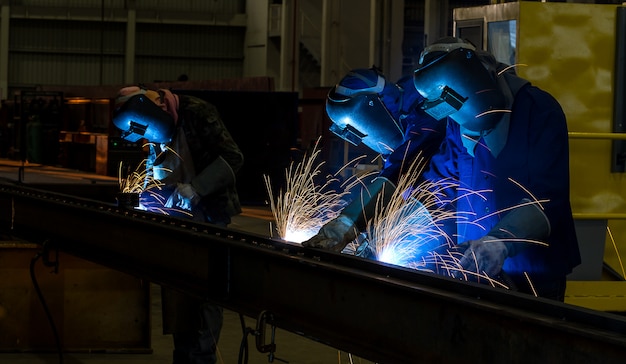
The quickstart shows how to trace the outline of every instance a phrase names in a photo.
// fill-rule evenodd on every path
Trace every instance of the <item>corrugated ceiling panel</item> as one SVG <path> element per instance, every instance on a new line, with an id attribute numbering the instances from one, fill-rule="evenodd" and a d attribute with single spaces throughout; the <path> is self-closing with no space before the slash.
<path id="1" fill-rule="evenodd" d="M 153 10 L 157 9 L 162 10 L 185 11 L 204 12 L 220 14 L 232 16 L 236 14 L 245 12 L 245 0 L 238 0 L 234 1 L 230 0 L 213 0 L 209 1 L 203 0 L 176 1 L 166 0 L 137 0 L 136 5 L 137 9 L 142 9 Z"/>
<path id="2" fill-rule="evenodd" d="M 138 24 L 136 40 L 137 44 L 136 55 L 144 55 L 190 57 L 243 58 L 245 28 L 202 26 L 184 25 L 145 24 Z"/>
<path id="3" fill-rule="evenodd" d="M 101 63 L 99 58 L 83 55 L 44 54 L 18 53 L 12 57 L 9 67 L 9 83 L 14 83 L 36 85 L 78 85 L 121 84 L 123 80 L 123 59 L 116 57 L 103 57 Z"/>
<path id="4" fill-rule="evenodd" d="M 188 76 L 189 80 L 205 80 L 229 78 L 238 78 L 242 77 L 243 71 L 243 60 L 226 60 L 172 59 L 167 60 L 151 58 L 140 57 L 136 58 L 135 77 L 137 83 L 149 83 L 157 81 L 175 81 L 180 76 L 184 74 Z"/>
<path id="5" fill-rule="evenodd" d="M 101 8 L 102 4 L 102 0 L 23 0 L 15 3 L 17 4 L 14 5 L 29 6 L 62 7 L 64 8 L 68 7 L 79 8 Z M 104 6 L 107 8 L 123 8 L 124 6 L 125 0 L 104 0 Z"/>
<path id="6" fill-rule="evenodd" d="M 11 24 L 9 51 L 73 52 L 78 53 L 101 53 L 101 38 L 105 53 L 124 54 L 125 24 L 107 22 L 103 23 L 93 22 L 42 20 L 35 22 L 23 19 L 12 19 Z"/>

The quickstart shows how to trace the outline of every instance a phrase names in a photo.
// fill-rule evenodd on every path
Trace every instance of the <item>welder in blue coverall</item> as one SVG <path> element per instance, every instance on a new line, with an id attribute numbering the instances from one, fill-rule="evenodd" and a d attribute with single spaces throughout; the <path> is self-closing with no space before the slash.
<path id="1" fill-rule="evenodd" d="M 418 158 L 428 161 L 429 157 L 437 151 L 444 137 L 445 125 L 421 111 L 418 106 L 425 100 L 415 89 L 412 75 L 402 78 L 396 83 L 387 81 L 382 73 L 376 67 L 366 69 L 356 69 L 349 72 L 328 94 L 326 105 L 327 114 L 333 123 L 330 130 L 342 138 L 356 145 L 362 143 L 380 155 L 384 159 L 383 169 L 370 181 L 366 181 L 358 193 L 336 218 L 324 225 L 316 235 L 307 241 L 303 242 L 303 246 L 330 249 L 338 252 L 343 250 L 360 232 L 364 231 L 368 220 L 373 216 L 378 201 L 389 201 L 401 176 L 409 167 L 412 161 Z"/>
<path id="2" fill-rule="evenodd" d="M 435 182 L 449 177 L 458 181 L 458 187 L 447 190 L 448 208 L 460 214 L 448 235 L 455 238 L 465 255 L 459 261 L 463 269 L 492 277 L 505 273 L 518 291 L 563 301 L 567 276 L 581 261 L 570 203 L 568 134 L 565 115 L 559 103 L 549 94 L 515 75 L 512 68 L 497 62 L 491 54 L 478 50 L 469 43 L 457 38 L 444 38 L 424 50 L 414 75 L 415 87 L 427 100 L 421 107 L 438 120 L 448 118 L 446 136 L 438 153 L 432 157 L 429 167 L 423 174 L 423 178 Z"/>
<path id="3" fill-rule="evenodd" d="M 425 99 L 420 108 L 446 125 L 445 139 L 422 176 L 424 180 L 434 182 L 453 179 L 458 182 L 458 188 L 447 188 L 444 208 L 456 213 L 457 221 L 445 227 L 448 235 L 462 254 L 457 275 L 463 270 L 491 277 L 506 275 L 511 286 L 518 291 L 562 301 L 564 297 L 566 277 L 581 261 L 569 199 L 569 151 L 566 119 L 561 107 L 551 95 L 515 75 L 513 69 L 497 62 L 493 56 L 460 39 L 445 37 L 424 49 L 414 76 L 415 88 Z M 327 243 L 309 245 L 324 247 Z"/>

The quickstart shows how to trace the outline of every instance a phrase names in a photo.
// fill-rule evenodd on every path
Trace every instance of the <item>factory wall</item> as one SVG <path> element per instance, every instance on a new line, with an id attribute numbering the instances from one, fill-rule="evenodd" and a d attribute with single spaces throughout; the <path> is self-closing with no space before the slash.
<path id="1" fill-rule="evenodd" d="M 21 86 L 28 88 L 39 85 L 96 85 L 109 83 L 116 84 L 122 83 L 123 79 L 125 28 L 124 23 L 107 23 L 103 30 L 100 24 L 88 21 L 63 21 L 51 19 L 19 19 L 11 19 L 9 43 L 8 82 L 14 89 Z"/>
<path id="2" fill-rule="evenodd" d="M 135 82 L 144 83 L 159 80 L 176 80 L 182 73 L 196 80 L 242 77 L 244 32 L 244 27 L 192 25 L 147 24 L 137 24 L 136 41 Z"/>
<path id="3" fill-rule="evenodd" d="M 16 89 L 34 89 L 39 85 L 104 85 L 119 84 L 131 80 L 136 83 L 175 80 L 182 75 L 195 80 L 242 77 L 243 73 L 245 26 L 245 1 L 192 1 L 176 2 L 152 0 L 125 1 L 120 0 L 60 1 L 27 0 L 3 4 L 3 10 L 8 7 L 10 15 L 2 22 L 10 22 L 8 29 L 8 45 L 2 44 L 8 51 L 8 66 L 7 81 L 11 89 L 3 91 L 2 99 L 12 95 Z M 131 57 L 135 67 L 128 68 L 128 57 Z M 129 28 L 129 22 L 134 22 L 133 27 Z M 124 75 L 130 69 L 132 75 Z M 127 52 L 130 44 L 132 53 Z"/>

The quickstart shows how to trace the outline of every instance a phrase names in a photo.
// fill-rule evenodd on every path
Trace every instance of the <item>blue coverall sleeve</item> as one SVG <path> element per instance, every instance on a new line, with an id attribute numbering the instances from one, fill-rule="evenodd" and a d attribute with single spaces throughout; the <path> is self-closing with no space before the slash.
<path id="1" fill-rule="evenodd" d="M 528 180 L 525 185 L 535 198 L 549 200 L 543 206 L 551 227 L 551 235 L 548 239 L 548 251 L 542 268 L 557 274 L 569 273 L 572 267 L 580 264 L 580 257 L 573 222 L 570 202 L 569 149 L 566 118 L 560 106 L 551 96 L 536 89 L 531 89 L 528 105 L 519 105 L 527 113 L 530 120 L 528 125 L 528 151 L 529 171 Z"/>
<path id="2" fill-rule="evenodd" d="M 391 107 L 389 109 L 393 116 L 402 123 L 404 131 L 404 140 L 402 144 L 386 157 L 384 165 L 380 175 L 397 184 L 401 174 L 407 170 L 416 158 L 422 158 L 426 164 L 432 155 L 436 153 L 445 135 L 445 122 L 436 120 L 428 115 L 420 109 L 419 105 L 423 99 L 414 87 L 412 77 L 406 77 L 397 82 L 403 91 L 402 102 L 397 108 Z"/>
<path id="3" fill-rule="evenodd" d="M 433 155 L 429 164 L 424 172 L 421 181 L 427 180 L 430 182 L 435 182 L 441 180 L 459 180 L 459 156 L 461 152 L 460 148 L 463 148 L 460 138 L 459 128 L 458 124 L 448 119 L 445 133 L 445 137 L 437 153 Z M 452 192 L 449 199 L 454 197 Z"/>

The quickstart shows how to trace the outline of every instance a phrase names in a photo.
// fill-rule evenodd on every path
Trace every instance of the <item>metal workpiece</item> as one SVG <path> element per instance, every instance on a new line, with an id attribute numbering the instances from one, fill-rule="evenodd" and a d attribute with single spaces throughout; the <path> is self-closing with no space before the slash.
<path id="1" fill-rule="evenodd" d="M 231 310 L 253 317 L 266 312 L 267 324 L 287 330 L 372 361 L 383 363 L 415 363 L 496 362 L 519 363 L 537 362 L 600 363 L 621 363 L 626 357 L 626 320 L 620 316 L 590 310 L 528 295 L 406 269 L 327 251 L 316 250 L 254 234 L 115 206 L 111 204 L 15 185 L 0 185 L 0 232 L 47 246 L 159 284 L 175 287 L 189 293 L 209 299 Z M 275 350 L 280 354 L 280 339 Z"/>

